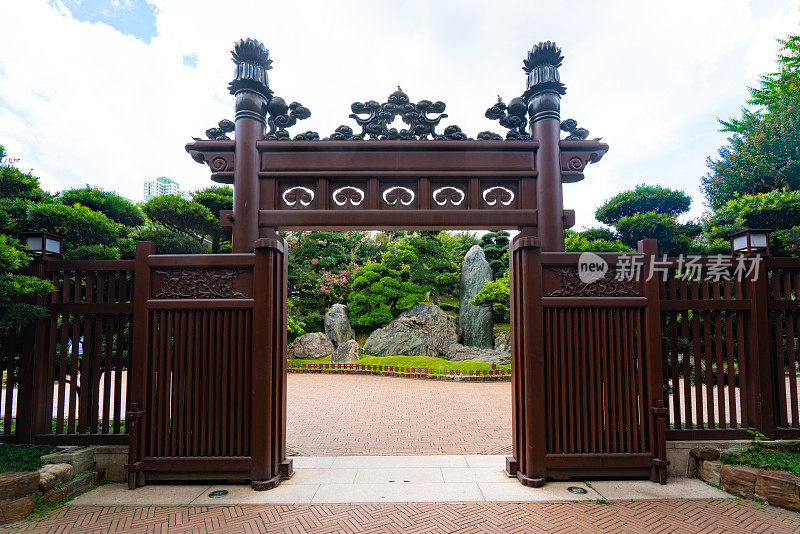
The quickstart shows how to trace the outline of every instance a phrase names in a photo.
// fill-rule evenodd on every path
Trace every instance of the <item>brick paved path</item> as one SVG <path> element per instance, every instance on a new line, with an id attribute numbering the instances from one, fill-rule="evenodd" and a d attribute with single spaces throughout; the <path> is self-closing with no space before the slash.
<path id="1" fill-rule="evenodd" d="M 558 532 L 562 533 L 613 532 L 660 533 L 674 532 L 735 533 L 800 533 L 800 514 L 731 499 L 726 500 L 641 501 L 600 504 L 592 502 L 492 503 L 467 503 L 299 505 L 185 506 L 124 506 L 112 507 L 90 506 L 65 506 L 43 517 L 0 528 L 1 532 L 69 533 L 99 533 L 114 532 L 135 533 L 244 532 L 328 533 L 335 532 L 494 532 L 501 533 L 524 532 Z"/>
<path id="2" fill-rule="evenodd" d="M 306 455 L 391 455 L 505 453 L 511 450 L 511 382 L 457 382 L 373 376 L 289 373 L 288 378 L 287 440 L 290 449 Z"/>

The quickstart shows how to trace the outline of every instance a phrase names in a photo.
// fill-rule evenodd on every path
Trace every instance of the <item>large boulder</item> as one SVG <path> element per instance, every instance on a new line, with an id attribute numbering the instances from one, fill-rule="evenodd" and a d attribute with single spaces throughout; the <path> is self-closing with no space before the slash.
<path id="1" fill-rule="evenodd" d="M 463 344 L 469 346 L 482 347 L 491 349 L 493 345 L 493 322 L 491 306 L 475 306 L 470 303 L 473 297 L 483 288 L 487 281 L 492 281 L 492 272 L 482 248 L 478 245 L 473 245 L 465 256 L 462 264 L 460 284 L 460 299 L 459 322 L 463 335 Z"/>
<path id="2" fill-rule="evenodd" d="M 478 360 L 488 363 L 501 364 L 511 364 L 511 356 L 510 352 L 500 350 L 466 346 L 456 343 L 448 348 L 445 354 L 445 359 L 453 361 Z"/>
<path id="3" fill-rule="evenodd" d="M 510 352 L 511 348 L 511 335 L 510 331 L 506 331 L 497 335 L 494 340 L 494 349 L 503 351 Z"/>
<path id="4" fill-rule="evenodd" d="M 358 343 L 354 340 L 348 340 L 341 343 L 331 355 L 330 360 L 331 363 L 350 363 L 359 360 L 360 355 Z"/>
<path id="5" fill-rule="evenodd" d="M 363 347 L 363 353 L 378 356 L 392 356 L 396 355 L 415 356 L 440 357 L 444 355 L 448 347 L 454 343 L 458 342 L 459 334 L 455 321 L 436 305 L 428 303 L 417 303 L 403 313 L 385 327 L 375 330 L 368 338 Z"/>
<path id="6" fill-rule="evenodd" d="M 334 351 L 334 346 L 330 339 L 323 333 L 319 332 L 303 334 L 288 345 L 287 350 L 288 358 L 309 359 L 318 358 L 330 354 Z"/>
<path id="7" fill-rule="evenodd" d="M 325 333 L 333 343 L 334 347 L 338 347 L 341 342 L 355 339 L 355 334 L 348 319 L 347 306 L 338 303 L 331 306 L 324 316 L 324 329 Z"/>

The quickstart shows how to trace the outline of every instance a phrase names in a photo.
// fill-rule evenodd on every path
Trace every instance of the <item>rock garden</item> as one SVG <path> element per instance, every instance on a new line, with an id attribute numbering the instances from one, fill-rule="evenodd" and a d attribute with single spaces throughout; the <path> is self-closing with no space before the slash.
<path id="1" fill-rule="evenodd" d="M 298 294 L 291 304 L 289 362 L 309 364 L 351 364 L 401 367 L 418 369 L 469 370 L 510 369 L 510 358 L 507 289 L 505 298 L 482 300 L 498 275 L 502 279 L 508 273 L 507 232 L 490 233 L 481 240 L 470 234 L 421 232 L 406 234 L 386 244 L 377 261 L 344 273 L 327 283 L 326 272 L 321 273 L 318 297 L 310 301 Z M 298 236 L 291 250 L 302 251 L 312 242 L 321 247 L 322 236 L 332 240 L 346 238 L 348 233 L 309 232 Z M 329 294 L 339 298 L 323 312 L 307 309 L 319 305 Z M 312 268 L 335 257 L 334 253 L 326 258 L 312 258 L 308 263 Z M 301 278 L 297 278 L 295 289 L 303 287 Z M 324 245 L 328 252 L 335 248 L 327 241 Z"/>

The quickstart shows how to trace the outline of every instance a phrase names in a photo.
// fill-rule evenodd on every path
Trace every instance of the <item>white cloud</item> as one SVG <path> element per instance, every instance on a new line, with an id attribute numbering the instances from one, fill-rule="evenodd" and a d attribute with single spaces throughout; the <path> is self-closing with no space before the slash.
<path id="1" fill-rule="evenodd" d="M 0 25 L 0 142 L 55 187 L 91 184 L 115 190 L 133 199 L 141 198 L 142 180 L 169 175 L 191 190 L 209 184 L 207 168 L 192 162 L 182 145 L 223 118 L 233 118 L 233 100 L 225 89 L 232 73 L 229 51 L 234 41 L 249 35 L 266 43 L 275 62 L 269 76 L 274 91 L 288 100 L 298 100 L 311 109 L 313 117 L 294 126 L 296 132 L 314 129 L 327 136 L 340 123 L 348 123 L 349 106 L 354 100 L 384 99 L 399 83 L 412 99 L 445 100 L 450 123 L 457 123 L 472 137 L 483 129 L 502 130 L 482 115 L 499 93 L 507 100 L 522 93 L 525 79 L 520 60 L 538 40 L 555 40 L 563 47 L 566 58 L 561 75 L 569 90 L 563 101 L 563 117 L 573 117 L 612 146 L 604 160 L 588 169 L 585 182 L 565 186 L 565 207 L 576 209 L 579 225 L 592 226 L 594 209 L 609 195 L 644 181 L 683 188 L 695 197 L 694 216 L 702 210 L 698 186 L 706 161 L 724 140 L 715 119 L 735 114 L 760 73 L 772 69 L 776 49 L 774 38 L 795 29 L 798 0 L 787 1 L 778 11 L 767 12 L 743 0 L 596 3 L 492 2 L 290 2 L 155 0 L 157 34 L 148 45 L 107 25 L 72 20 L 63 6 L 52 6 L 43 0 L 7 3 Z M 198 58 L 194 68 L 182 63 L 188 54 Z"/>

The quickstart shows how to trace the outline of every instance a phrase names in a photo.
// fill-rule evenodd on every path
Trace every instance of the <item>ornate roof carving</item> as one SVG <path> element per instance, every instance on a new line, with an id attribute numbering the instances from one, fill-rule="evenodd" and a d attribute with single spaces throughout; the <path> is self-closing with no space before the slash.
<path id="1" fill-rule="evenodd" d="M 441 134 L 436 132 L 436 128 L 442 119 L 448 116 L 445 112 L 446 104 L 441 101 L 422 100 L 416 103 L 411 102 L 407 94 L 400 87 L 390 95 L 385 103 L 379 103 L 373 100 L 365 102 L 353 102 L 350 116 L 361 128 L 361 133 L 355 133 L 352 128 L 346 125 L 340 125 L 328 139 L 337 140 L 360 140 L 367 139 L 390 140 L 420 140 L 424 139 L 453 140 L 469 139 L 457 125 L 448 126 Z M 408 127 L 399 130 L 390 126 L 398 116 Z"/>
<path id="2" fill-rule="evenodd" d="M 506 135 L 506 140 L 523 140 L 530 139 L 530 135 L 526 130 L 527 122 L 527 105 L 524 99 L 520 97 L 513 98 L 507 106 L 498 94 L 498 101 L 491 107 L 486 110 L 485 116 L 492 120 L 498 120 L 500 125 L 509 130 Z M 486 131 L 478 134 L 478 139 L 498 140 L 503 138 L 494 132 Z"/>

